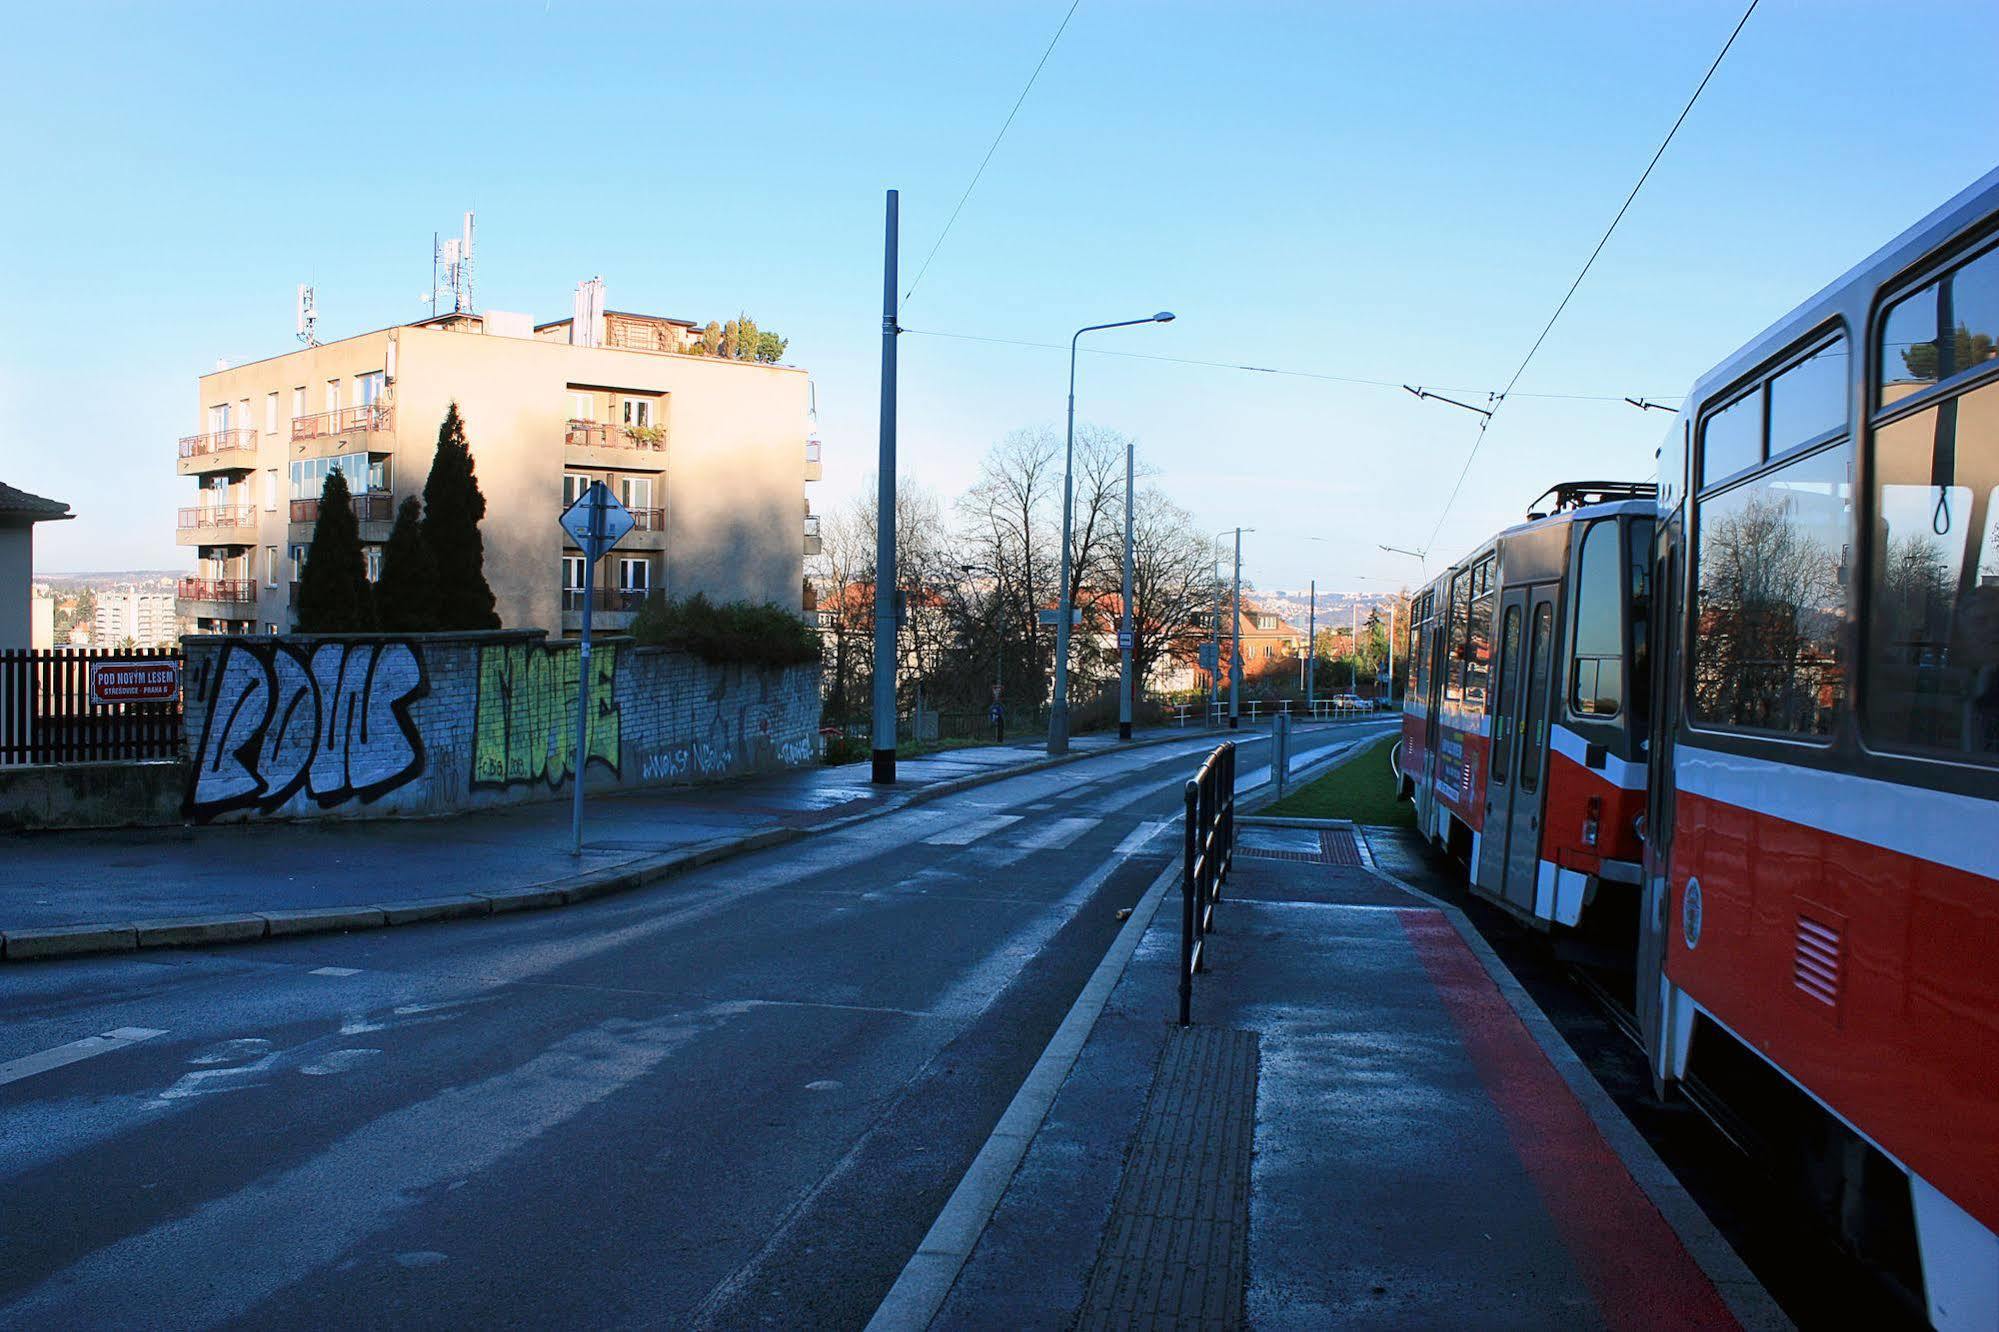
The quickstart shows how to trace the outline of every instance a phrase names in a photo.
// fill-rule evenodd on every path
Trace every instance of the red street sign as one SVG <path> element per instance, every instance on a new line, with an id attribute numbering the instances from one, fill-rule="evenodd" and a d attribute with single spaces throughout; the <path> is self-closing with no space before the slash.
<path id="1" fill-rule="evenodd" d="M 180 696 L 180 661 L 171 658 L 150 660 L 105 660 L 90 662 L 90 694 L 93 702 L 104 703 L 173 702 Z"/>

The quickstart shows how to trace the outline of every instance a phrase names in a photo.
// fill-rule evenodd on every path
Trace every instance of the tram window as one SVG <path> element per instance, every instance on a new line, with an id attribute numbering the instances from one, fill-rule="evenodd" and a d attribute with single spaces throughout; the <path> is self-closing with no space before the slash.
<path id="1" fill-rule="evenodd" d="M 1846 427 L 1848 414 L 1848 343 L 1842 335 L 1772 378 L 1768 391 L 1768 455 L 1774 457 L 1794 447 Z"/>
<path id="2" fill-rule="evenodd" d="M 1575 642 L 1571 679 L 1571 708 L 1578 714 L 1607 717 L 1617 715 L 1622 705 L 1623 665 L 1623 625 L 1621 605 L 1625 590 L 1625 565 L 1620 548 L 1619 523 L 1613 518 L 1592 523 L 1584 536 L 1578 563 Z"/>
<path id="3" fill-rule="evenodd" d="M 1843 442 L 1802 457 L 1698 503 L 1695 618 L 1692 633 L 1692 713 L 1699 722 L 1811 736 L 1827 736 L 1845 696 L 1848 667 L 1842 656 L 1841 628 L 1845 620 L 1852 461 L 1851 443 Z"/>
<path id="4" fill-rule="evenodd" d="M 1763 397 L 1760 388 L 1708 417 L 1701 429 L 1700 484 L 1703 488 L 1727 477 L 1756 466 L 1762 461 L 1764 440 Z"/>
<path id="5" fill-rule="evenodd" d="M 1471 570 L 1462 570 L 1452 576 L 1449 597 L 1449 623 L 1445 641 L 1449 662 L 1445 678 L 1445 697 L 1451 701 L 1461 701 L 1464 697 L 1471 591 Z"/>
<path id="6" fill-rule="evenodd" d="M 1537 791 L 1545 734 L 1550 658 L 1552 650 L 1552 606 L 1544 601 L 1534 607 L 1530 642 L 1526 688 L 1528 692 L 1519 748 L 1519 788 L 1527 793 Z"/>
<path id="7" fill-rule="evenodd" d="M 1879 405 L 1886 407 L 1912 393 L 1999 358 L 1999 251 L 1990 251 L 1891 305 L 1880 324 Z M 1949 339 L 1938 336 L 1946 325 L 1955 331 Z"/>
<path id="8" fill-rule="evenodd" d="M 1474 592 L 1469 618 L 1469 637 L 1466 657 L 1465 698 L 1466 704 L 1481 713 L 1486 710 L 1490 677 L 1492 625 L 1497 593 L 1494 583 L 1494 560 L 1490 556 L 1475 567 Z"/>
<path id="9" fill-rule="evenodd" d="M 1876 429 L 1873 447 L 1876 500 L 1872 537 L 1872 588 L 1866 633 L 1869 666 L 1863 706 L 1869 740 L 1884 747 L 1926 751 L 1989 764 L 1999 763 L 1999 505 L 1999 385 L 1990 385 Z"/>
<path id="10" fill-rule="evenodd" d="M 1651 519 L 1639 518 L 1632 521 L 1628 530 L 1629 580 L 1630 704 L 1636 729 L 1642 734 L 1649 721 L 1650 682 L 1650 662 L 1649 649 L 1654 525 Z"/>
<path id="11" fill-rule="evenodd" d="M 1506 608 L 1503 614 L 1499 662 L 1499 684 L 1496 692 L 1497 704 L 1491 738 L 1491 780 L 1502 785 L 1509 780 L 1510 758 L 1514 738 L 1510 730 L 1519 685 L 1521 636 L 1520 606 L 1514 605 Z"/>

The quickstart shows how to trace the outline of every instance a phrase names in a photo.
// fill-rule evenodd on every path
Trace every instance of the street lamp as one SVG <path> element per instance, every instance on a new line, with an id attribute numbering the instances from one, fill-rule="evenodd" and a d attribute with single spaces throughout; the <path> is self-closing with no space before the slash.
<path id="1" fill-rule="evenodd" d="M 1144 324 L 1171 322 L 1175 317 L 1170 311 L 1162 311 L 1148 318 L 1119 321 L 1083 327 L 1072 336 L 1067 417 L 1061 546 L 1059 600 L 1057 610 L 1055 675 L 1047 745 L 1048 752 L 1052 755 L 1067 753 L 1069 745 L 1067 666 L 1071 620 L 1073 616 L 1071 534 L 1073 503 L 1073 456 L 1075 413 L 1075 384 L 1078 341 L 1084 333 Z"/>
<path id="2" fill-rule="evenodd" d="M 1427 552 L 1406 549 L 1384 544 L 1378 544 L 1378 548 L 1385 552 L 1398 554 L 1418 559 L 1425 583 L 1427 583 Z"/>

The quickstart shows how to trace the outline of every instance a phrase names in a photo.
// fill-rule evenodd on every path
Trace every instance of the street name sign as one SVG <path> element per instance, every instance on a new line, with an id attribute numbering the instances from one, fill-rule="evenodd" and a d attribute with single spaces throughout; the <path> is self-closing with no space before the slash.
<path id="1" fill-rule="evenodd" d="M 89 684 L 91 701 L 102 704 L 123 703 L 163 703 L 177 700 L 180 692 L 180 663 L 176 658 L 125 660 L 95 660 L 90 663 Z"/>
<path id="2" fill-rule="evenodd" d="M 1059 613 L 1057 609 L 1044 609 L 1038 612 L 1039 623 L 1049 626 L 1057 626 L 1059 619 Z M 1072 627 L 1080 627 L 1082 623 L 1082 612 L 1080 608 L 1076 608 L 1071 611 L 1072 619 Z"/>

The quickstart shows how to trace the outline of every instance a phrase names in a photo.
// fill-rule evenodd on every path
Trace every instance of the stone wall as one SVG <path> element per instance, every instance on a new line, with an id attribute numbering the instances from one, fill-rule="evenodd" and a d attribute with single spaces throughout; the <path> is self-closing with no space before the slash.
<path id="1" fill-rule="evenodd" d="M 184 813 L 196 822 L 266 818 L 427 816 L 556 797 L 567 792 L 575 768 L 578 644 L 532 631 L 392 636 L 185 637 L 187 772 Z M 588 790 L 701 782 L 810 764 L 817 760 L 818 664 L 779 669 L 716 666 L 684 654 L 610 637 L 596 640 L 586 688 L 585 783 Z"/>

